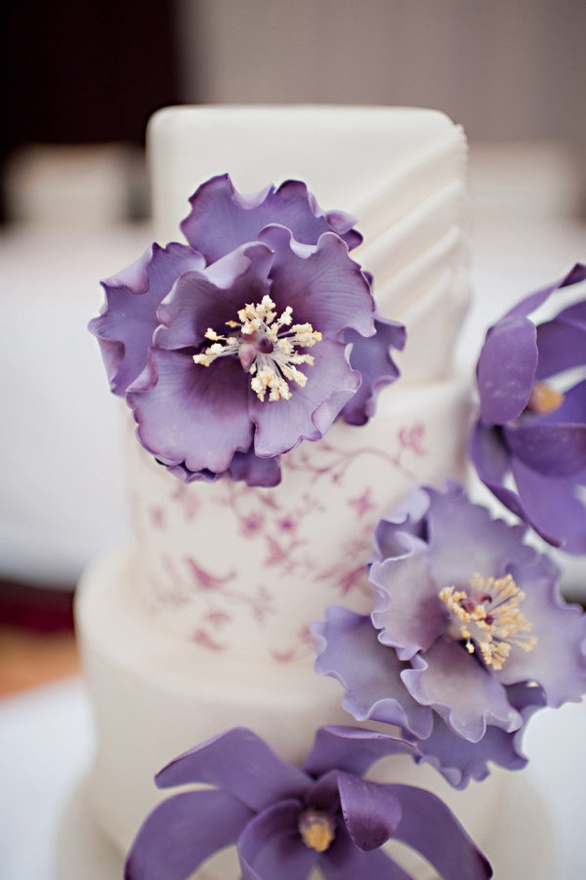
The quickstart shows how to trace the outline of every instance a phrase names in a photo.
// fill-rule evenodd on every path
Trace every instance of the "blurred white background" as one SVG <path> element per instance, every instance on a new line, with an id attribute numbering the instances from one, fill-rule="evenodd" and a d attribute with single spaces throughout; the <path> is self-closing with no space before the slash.
<path id="1" fill-rule="evenodd" d="M 464 125 L 471 142 L 472 256 L 476 296 L 460 354 L 471 361 L 487 321 L 499 314 L 510 300 L 563 274 L 586 253 L 583 219 L 586 185 L 586 54 L 583 50 L 586 6 L 581 0 L 432 0 L 295 0 L 186 0 L 152 5 L 55 1 L 50 20 L 39 2 L 37 20 L 5 12 L 4 40 L 13 42 L 4 65 L 16 69 L 9 105 L 12 137 L 3 145 L 4 221 L 0 235 L 2 313 L 0 355 L 2 431 L 0 442 L 0 580 L 72 588 L 87 561 L 124 533 L 126 525 L 123 467 L 118 446 L 118 406 L 107 390 L 97 346 L 84 327 L 101 303 L 100 280 L 132 261 L 150 243 L 142 141 L 147 115 L 167 103 L 350 103 L 407 104 L 439 108 Z M 41 52 L 45 74 L 29 82 Z M 158 20 L 147 24 L 156 5 Z"/>

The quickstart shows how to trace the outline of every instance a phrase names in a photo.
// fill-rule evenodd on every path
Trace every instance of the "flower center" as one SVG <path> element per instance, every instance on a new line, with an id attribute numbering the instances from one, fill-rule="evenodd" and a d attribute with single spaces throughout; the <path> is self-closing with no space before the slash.
<path id="1" fill-rule="evenodd" d="M 521 612 L 519 606 L 526 594 L 517 587 L 511 575 L 496 579 L 486 579 L 477 574 L 471 578 L 471 593 L 451 587 L 443 587 L 438 597 L 446 604 L 451 616 L 451 623 L 447 633 L 459 640 L 464 639 L 467 650 L 471 653 L 479 650 L 485 665 L 497 671 L 501 669 L 514 644 L 527 652 L 537 645 L 537 637 L 528 635 L 532 625 Z"/>
<path id="2" fill-rule="evenodd" d="M 252 375 L 251 388 L 262 402 L 269 391 L 269 401 L 291 398 L 289 383 L 294 382 L 301 387 L 305 386 L 308 377 L 297 368 L 302 364 L 314 364 L 313 355 L 298 352 L 297 348 L 309 348 L 322 339 L 322 334 L 314 329 L 310 323 L 292 325 L 292 310 L 289 305 L 278 317 L 273 299 L 266 294 L 260 303 L 246 305 L 238 311 L 238 321 L 227 321 L 226 325 L 236 331 L 233 335 L 220 335 L 209 327 L 204 337 L 213 343 L 203 352 L 193 356 L 194 363 L 208 367 L 219 357 L 237 356 L 244 371 Z"/>
<path id="3" fill-rule="evenodd" d="M 320 853 L 327 851 L 335 837 L 336 820 L 330 814 L 320 811 L 312 809 L 308 809 L 301 816 L 298 823 L 298 828 L 304 844 L 308 847 Z"/>
<path id="4" fill-rule="evenodd" d="M 547 414 L 556 410 L 562 405 L 564 398 L 564 394 L 546 382 L 540 381 L 536 381 L 533 385 L 527 407 L 529 411 L 542 415 Z"/>

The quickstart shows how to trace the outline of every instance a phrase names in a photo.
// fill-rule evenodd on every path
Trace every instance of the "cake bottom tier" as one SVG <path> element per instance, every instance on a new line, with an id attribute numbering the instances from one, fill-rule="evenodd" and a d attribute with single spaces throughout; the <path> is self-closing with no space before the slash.
<path id="1" fill-rule="evenodd" d="M 153 775 L 174 757 L 213 736 L 234 726 L 247 726 L 263 737 L 284 760 L 301 765 L 318 727 L 325 724 L 349 724 L 353 721 L 340 707 L 341 689 L 335 680 L 314 675 L 311 663 L 273 666 L 264 663 L 238 662 L 160 631 L 147 609 L 136 601 L 132 585 L 133 547 L 124 546 L 97 561 L 86 573 L 79 587 L 77 603 L 78 634 L 88 687 L 95 714 L 97 745 L 95 759 L 87 784 L 88 806 L 105 835 L 121 853 L 127 851 L 144 817 L 164 795 L 154 786 Z M 463 792 L 453 790 L 432 768 L 414 765 L 410 759 L 395 756 L 376 765 L 372 777 L 388 781 L 405 782 L 431 789 L 447 801 L 476 842 L 482 847 L 502 810 L 504 774 L 497 771 L 482 783 L 472 784 Z M 203 880 L 230 880 L 239 876 L 233 854 L 227 853 L 196 875 Z M 399 854 L 419 880 L 427 880 L 435 875 L 426 865 L 414 866 L 410 852 Z"/>
<path id="2" fill-rule="evenodd" d="M 529 877 L 533 880 L 559 880 L 550 816 L 544 803 L 531 781 L 523 774 L 516 774 L 508 781 L 506 794 L 483 843 L 483 848 L 492 863 L 495 880 L 518 880 L 523 877 Z M 56 880 L 119 880 L 123 875 L 124 853 L 106 833 L 97 821 L 89 794 L 88 780 L 84 778 L 72 795 L 62 816 L 56 856 Z M 197 873 L 197 880 L 215 880 L 219 876 L 226 880 L 238 877 L 240 873 L 236 869 L 222 873 L 217 861 Z M 418 879 L 432 877 L 433 873 L 420 866 Z"/>

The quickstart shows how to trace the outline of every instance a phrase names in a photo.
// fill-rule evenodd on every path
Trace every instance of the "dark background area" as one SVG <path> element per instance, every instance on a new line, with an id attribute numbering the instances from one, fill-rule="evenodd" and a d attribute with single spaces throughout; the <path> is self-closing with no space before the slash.
<path id="1" fill-rule="evenodd" d="M 4 122 L 0 135 L 0 172 L 13 151 L 23 144 L 98 144 L 124 142 L 143 146 L 147 119 L 157 108 L 180 102 L 179 76 L 175 43 L 174 4 L 163 0 L 149 3 L 139 0 L 24 0 L 20 2 L 4 1 L 0 5 L 0 61 Z M 0 212 L 5 219 L 4 198 Z"/>

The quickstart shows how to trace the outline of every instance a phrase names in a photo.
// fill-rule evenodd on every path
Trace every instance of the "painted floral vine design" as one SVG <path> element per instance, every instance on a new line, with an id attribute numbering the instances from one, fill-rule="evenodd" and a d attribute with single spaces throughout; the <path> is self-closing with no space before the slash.
<path id="1" fill-rule="evenodd" d="M 164 588 L 152 578 L 152 588 L 156 603 L 176 610 L 199 602 L 201 611 L 191 636 L 194 642 L 214 652 L 230 649 L 222 634 L 242 611 L 262 629 L 278 606 L 278 588 L 274 586 L 280 575 L 291 575 L 328 585 L 333 600 L 344 601 L 349 595 L 368 594 L 369 588 L 366 567 L 370 552 L 372 530 L 379 514 L 371 485 L 351 490 L 347 483 L 350 468 L 373 456 L 394 474 L 400 473 L 412 484 L 415 480 L 408 459 L 425 456 L 425 424 L 418 422 L 397 430 L 397 452 L 389 452 L 366 446 L 350 452 L 326 440 L 312 447 L 314 454 L 309 456 L 304 450 L 287 462 L 285 469 L 293 479 L 302 471 L 311 475 L 313 489 L 294 496 L 290 504 L 283 502 L 283 495 L 230 481 L 222 481 L 220 492 L 208 493 L 207 503 L 224 509 L 229 523 L 225 527 L 257 546 L 268 581 L 258 584 L 254 593 L 238 589 L 238 566 L 233 563 L 212 569 L 193 551 L 178 560 L 168 552 L 159 552 L 159 564 L 164 576 Z M 356 516 L 356 528 L 353 538 L 342 546 L 334 564 L 324 565 L 311 538 L 310 524 L 312 516 L 326 510 L 319 493 L 321 484 L 337 487 L 342 503 L 352 508 Z M 198 491 L 176 480 L 167 491 L 167 502 L 152 506 L 147 513 L 150 523 L 163 533 L 174 526 L 173 516 L 179 516 L 183 524 L 192 528 L 206 511 L 201 510 Z M 279 662 L 296 662 L 311 656 L 312 646 L 307 627 L 302 627 L 291 642 L 271 646 L 268 653 Z M 148 464 L 155 474 L 164 475 L 160 468 L 149 459 Z"/>

